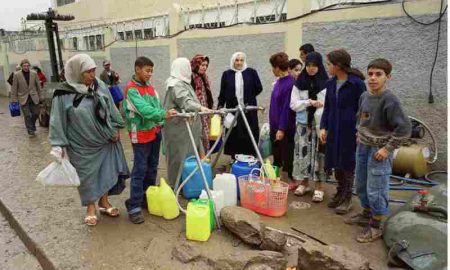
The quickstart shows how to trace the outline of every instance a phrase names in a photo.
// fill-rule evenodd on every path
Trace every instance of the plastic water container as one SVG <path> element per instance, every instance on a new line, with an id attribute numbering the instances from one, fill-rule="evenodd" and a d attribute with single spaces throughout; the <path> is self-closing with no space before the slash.
<path id="1" fill-rule="evenodd" d="M 204 183 L 199 168 L 190 179 L 183 187 L 183 196 L 187 199 L 198 198 L 200 195 L 202 190 L 205 189 Z M 189 176 L 191 172 L 197 168 L 197 164 L 196 159 L 193 155 L 185 160 L 183 169 L 182 174 L 182 182 Z M 213 189 L 212 176 L 212 171 L 211 164 L 205 161 L 202 161 L 202 166 L 206 176 L 209 189 Z"/>
<path id="2" fill-rule="evenodd" d="M 149 214 L 155 215 L 158 216 L 163 216 L 161 206 L 158 200 L 159 200 L 158 196 L 159 190 L 159 186 L 149 186 L 146 192 L 148 210 Z"/>
<path id="3" fill-rule="evenodd" d="M 221 210 L 224 206 L 224 194 L 222 190 L 210 190 L 215 207 L 214 208 L 216 213 L 219 215 Z M 206 191 L 204 190 L 203 189 L 199 198 L 202 199 L 208 199 L 208 196 Z"/>
<path id="4" fill-rule="evenodd" d="M 158 196 L 162 211 L 163 215 L 164 218 L 169 220 L 178 217 L 180 212 L 178 206 L 176 197 L 173 191 L 163 178 L 161 178 L 160 183 L 160 187 Z"/>
<path id="5" fill-rule="evenodd" d="M 224 202 L 224 206 L 235 206 L 237 203 L 237 186 L 235 183 L 237 182 L 236 178 L 233 174 L 225 173 L 223 174 L 217 174 L 213 182 L 215 191 L 219 191 L 219 190 L 223 192 Z"/>
<path id="6" fill-rule="evenodd" d="M 259 169 L 260 165 L 259 164 L 253 156 L 241 155 L 236 155 L 236 160 L 231 167 L 231 172 L 238 180 L 240 176 L 249 175 L 252 171 L 254 169 Z M 238 198 L 240 198 L 239 185 L 237 181 L 236 182 L 237 190 L 237 194 Z M 255 170 L 252 174 L 258 175 L 259 171 Z"/>
<path id="7" fill-rule="evenodd" d="M 193 201 L 188 203 L 186 217 L 186 237 L 188 240 L 201 241 L 206 241 L 209 239 L 211 232 L 211 224 L 210 226 L 211 221 L 210 208 L 209 204 L 202 203 L 197 201 Z"/>
<path id="8" fill-rule="evenodd" d="M 209 135 L 209 139 L 215 141 L 221 134 L 221 116 L 216 114 L 211 117 L 210 124 Z"/>
<path id="9" fill-rule="evenodd" d="M 190 202 L 192 202 L 195 204 L 200 204 L 208 206 L 210 211 L 209 210 L 210 220 L 210 227 L 211 231 L 214 229 L 215 225 L 214 207 L 214 205 L 213 201 L 206 198 L 202 198 L 204 199 L 194 199 Z"/>

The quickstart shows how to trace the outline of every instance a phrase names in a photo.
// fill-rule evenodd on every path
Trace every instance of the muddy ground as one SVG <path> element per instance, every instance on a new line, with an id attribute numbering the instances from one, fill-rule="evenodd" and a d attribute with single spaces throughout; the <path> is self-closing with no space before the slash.
<path id="1" fill-rule="evenodd" d="M 83 223 L 85 211 L 81 206 L 77 190 L 73 188 L 45 188 L 35 181 L 36 175 L 50 163 L 51 159 L 48 153 L 50 149 L 47 139 L 48 130 L 40 127 L 35 138 L 28 138 L 22 118 L 11 118 L 7 109 L 7 100 L 0 97 L 0 187 L 0 199 L 36 247 L 41 263 L 45 269 L 52 266 L 57 269 L 128 269 L 132 270 L 145 269 L 187 269 L 171 256 L 172 248 L 185 241 L 185 215 L 171 221 L 166 221 L 161 218 L 145 214 L 146 222 L 140 225 L 131 224 L 127 218 L 124 202 L 128 195 L 128 188 L 119 196 L 111 197 L 111 203 L 119 208 L 122 214 L 119 218 L 102 217 L 97 227 L 89 228 Z M 386 249 L 382 241 L 368 244 L 359 244 L 353 239 L 362 228 L 345 225 L 342 221 L 343 217 L 336 215 L 325 206 L 334 190 L 333 184 L 326 184 L 327 196 L 325 202 L 320 204 L 313 204 L 310 197 L 300 198 L 290 195 L 290 201 L 302 201 L 312 204 L 308 209 L 289 209 L 286 216 L 279 218 L 262 217 L 263 222 L 270 226 L 296 234 L 290 229 L 294 227 L 327 243 L 341 245 L 360 253 L 369 259 L 373 269 L 387 269 Z M 208 242 L 195 244 L 209 257 L 214 258 L 222 254 L 237 250 L 250 249 L 225 230 L 214 232 Z M 130 143 L 124 132 L 123 143 L 127 159 L 131 170 L 132 154 Z M 0 270 L 11 259 L 2 246 L 0 250 L 8 258 L 0 257 Z M 165 176 L 165 164 L 161 161 L 159 175 Z M 392 194 L 398 197 L 408 197 L 411 193 L 402 193 Z M 354 212 L 358 211 L 358 199 L 354 197 Z M 29 267 L 25 269 L 40 269 Z"/>

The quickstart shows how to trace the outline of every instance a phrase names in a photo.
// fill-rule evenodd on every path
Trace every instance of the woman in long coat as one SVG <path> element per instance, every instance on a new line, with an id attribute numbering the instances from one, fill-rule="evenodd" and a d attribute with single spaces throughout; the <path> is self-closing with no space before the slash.
<path id="1" fill-rule="evenodd" d="M 191 76 L 192 74 L 190 62 L 187 58 L 176 58 L 172 64 L 170 77 L 166 82 L 166 92 L 164 102 L 164 106 L 166 110 L 174 109 L 180 112 L 207 112 L 211 110 L 201 105 L 191 85 Z M 194 155 L 194 150 L 188 132 L 184 118 L 179 118 L 175 117 L 166 122 L 163 131 L 164 144 L 166 148 L 168 181 L 169 186 L 174 187 L 180 178 L 184 160 L 189 156 Z M 202 142 L 202 126 L 199 116 L 193 120 L 191 127 L 195 141 L 196 147 L 200 153 L 204 153 Z"/>
<path id="2" fill-rule="evenodd" d="M 250 105 L 257 106 L 257 101 L 256 97 L 261 93 L 263 89 L 257 71 L 247 66 L 246 61 L 246 55 L 241 52 L 235 52 L 231 58 L 230 65 L 230 69 L 224 72 L 222 76 L 221 83 L 220 94 L 218 98 L 218 108 L 226 107 L 227 108 L 237 108 L 238 102 L 242 105 Z M 234 159 L 235 154 L 242 154 L 255 155 L 256 153 L 241 115 L 237 120 L 237 124 L 232 130 L 225 147 L 225 154 L 229 155 Z M 256 142 L 259 140 L 259 128 L 257 111 L 250 111 L 245 114 Z"/>
<path id="3" fill-rule="evenodd" d="M 327 56 L 326 61 L 329 73 L 333 76 L 326 84 L 326 95 L 324 109 L 320 125 L 321 131 L 320 138 L 323 143 L 326 143 L 325 158 L 325 169 L 334 169 L 337 182 L 337 192 L 328 205 L 331 208 L 335 208 L 336 214 L 344 214 L 348 213 L 352 206 L 351 200 L 354 177 L 356 145 L 356 116 L 359 106 L 359 99 L 361 95 L 366 89 L 364 81 L 364 77 L 360 71 L 351 67 L 351 57 L 344 49 L 340 49 L 330 52 Z"/>
<path id="4" fill-rule="evenodd" d="M 66 77 L 67 81 L 60 84 L 55 91 L 52 103 L 51 115 L 49 129 L 49 138 L 51 147 L 63 147 L 63 155 L 67 154 L 71 163 L 75 168 L 81 183 L 78 189 L 80 194 L 82 206 L 87 206 L 87 215 L 84 222 L 90 226 L 97 225 L 97 220 L 95 204 L 97 200 L 100 212 L 113 217 L 119 216 L 119 210 L 108 202 L 108 192 L 120 182 L 129 177 L 129 171 L 119 137 L 119 129 L 124 128 L 124 122 L 114 103 L 107 86 L 100 80 L 95 77 L 96 65 L 92 58 L 85 54 L 79 54 L 72 57 L 65 65 Z"/>

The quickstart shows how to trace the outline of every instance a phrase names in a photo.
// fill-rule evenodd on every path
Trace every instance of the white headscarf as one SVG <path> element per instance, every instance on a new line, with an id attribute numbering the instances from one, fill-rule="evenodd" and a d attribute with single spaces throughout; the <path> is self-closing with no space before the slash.
<path id="1" fill-rule="evenodd" d="M 185 58 L 176 58 L 173 62 L 171 67 L 171 71 L 169 79 L 166 82 L 167 88 L 169 87 L 173 87 L 177 82 L 181 81 L 185 82 L 189 84 L 191 83 L 191 77 L 192 73 L 191 66 L 189 59 Z"/>
<path id="2" fill-rule="evenodd" d="M 243 105 L 244 103 L 244 84 L 242 72 L 247 68 L 246 58 L 246 54 L 242 52 L 237 52 L 232 55 L 230 63 L 230 69 L 234 71 L 235 71 L 235 82 L 236 96 L 238 100 L 239 103 Z M 244 63 L 242 69 L 238 70 L 235 68 L 234 63 L 238 56 L 239 56 L 243 57 Z"/>
<path id="3" fill-rule="evenodd" d="M 85 94 L 88 92 L 88 88 L 83 82 L 83 78 L 82 73 L 97 67 L 94 60 L 90 56 L 86 54 L 77 54 L 68 60 L 65 65 L 65 76 L 67 83 L 73 87 L 80 93 Z"/>

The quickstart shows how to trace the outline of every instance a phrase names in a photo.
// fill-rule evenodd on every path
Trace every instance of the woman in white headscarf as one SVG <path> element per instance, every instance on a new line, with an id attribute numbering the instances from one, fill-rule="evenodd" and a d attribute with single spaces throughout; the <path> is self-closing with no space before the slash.
<path id="1" fill-rule="evenodd" d="M 91 57 L 85 54 L 78 54 L 69 59 L 65 66 L 66 82 L 61 83 L 55 90 L 52 102 L 49 137 L 50 143 L 53 148 L 62 147 L 62 155 L 68 155 L 71 163 L 75 168 L 82 184 L 78 187 L 82 205 L 87 206 L 86 225 L 93 226 L 97 224 L 96 207 L 97 201 L 100 212 L 112 217 L 117 217 L 120 211 L 108 202 L 108 195 L 116 195 L 121 193 L 124 187 L 124 180 L 129 177 L 129 171 L 119 137 L 119 129 L 124 128 L 124 122 L 114 103 L 107 86 L 100 80 L 95 77 L 96 64 Z"/>
<path id="2" fill-rule="evenodd" d="M 257 71 L 247 66 L 245 53 L 237 52 L 233 54 L 230 63 L 230 69 L 224 72 L 222 76 L 221 83 L 220 94 L 218 98 L 218 108 L 226 107 L 227 108 L 236 108 L 238 102 L 243 105 L 257 105 L 257 101 L 256 97 L 261 93 L 263 89 Z M 256 153 L 242 118 L 237 119 L 237 125 L 233 129 L 225 146 L 225 154 L 229 155 L 234 159 L 235 154 L 242 154 L 255 155 Z M 245 114 L 256 141 L 259 141 L 259 129 L 257 111 L 250 111 Z"/>
<path id="3" fill-rule="evenodd" d="M 166 110 L 174 109 L 180 112 L 200 112 L 211 111 L 208 108 L 201 105 L 191 84 L 191 76 L 192 74 L 190 61 L 186 58 L 177 58 L 172 63 L 170 76 L 166 82 L 166 93 L 164 101 L 164 106 Z M 166 153 L 168 165 L 167 171 L 168 175 L 168 182 L 173 188 L 181 174 L 183 162 L 188 156 L 194 155 L 194 150 L 188 134 L 187 128 L 185 123 L 185 119 L 175 117 L 166 122 L 163 132 L 164 143 L 166 148 Z M 198 116 L 191 125 L 197 149 L 200 153 L 204 153 L 202 142 L 202 124 Z"/>

